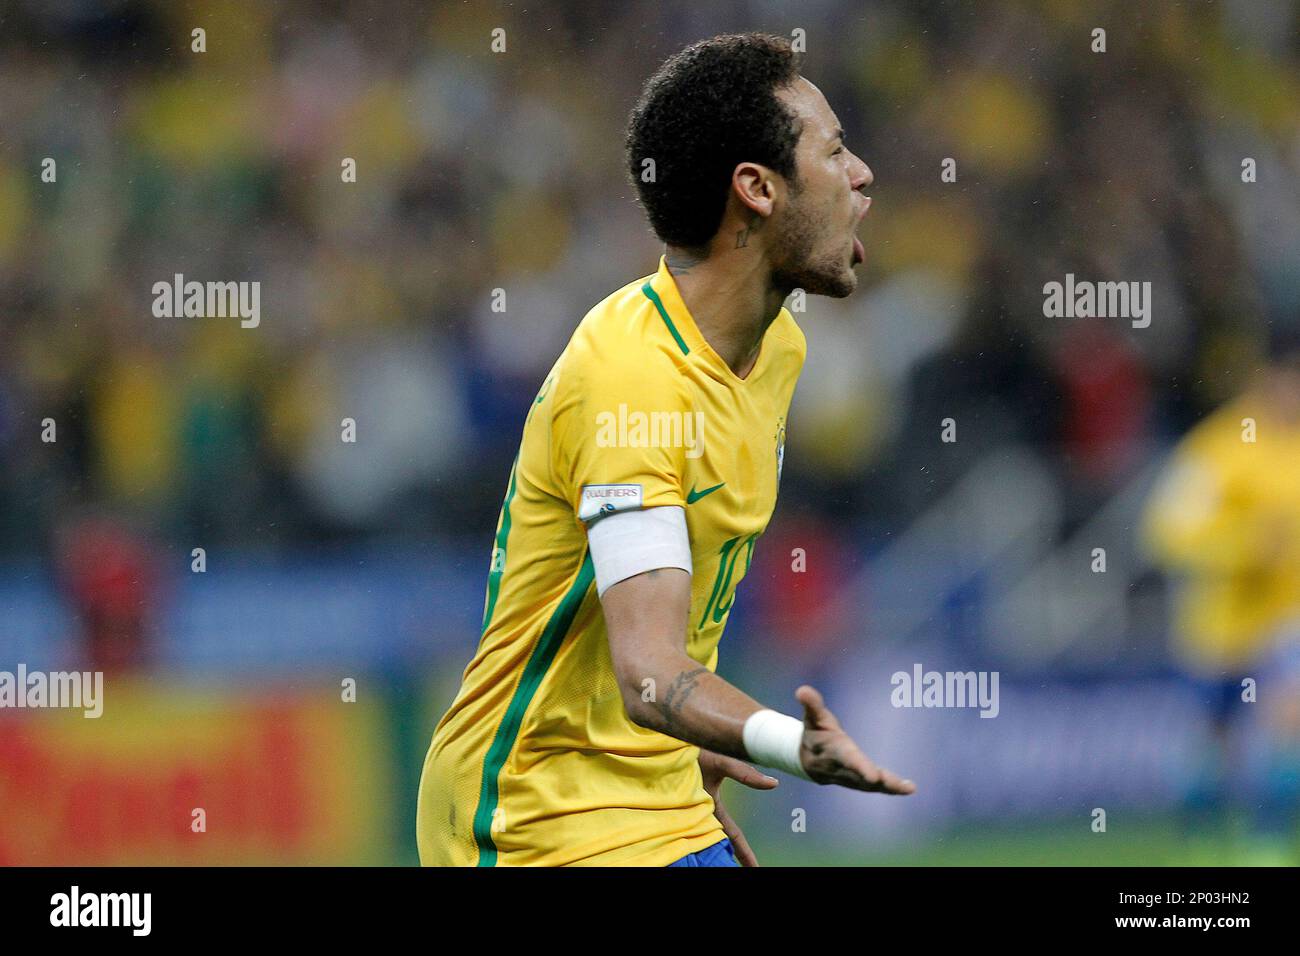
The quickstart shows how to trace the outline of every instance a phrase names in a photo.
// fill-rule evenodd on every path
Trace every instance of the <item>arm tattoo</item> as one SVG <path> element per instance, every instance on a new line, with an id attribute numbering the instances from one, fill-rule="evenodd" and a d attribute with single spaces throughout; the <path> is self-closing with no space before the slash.
<path id="1" fill-rule="evenodd" d="M 664 717 L 666 725 L 670 732 L 680 726 L 680 716 L 685 705 L 697 687 L 700 676 L 710 672 L 703 666 L 691 670 L 681 672 L 673 681 L 666 693 L 660 710 Z"/>

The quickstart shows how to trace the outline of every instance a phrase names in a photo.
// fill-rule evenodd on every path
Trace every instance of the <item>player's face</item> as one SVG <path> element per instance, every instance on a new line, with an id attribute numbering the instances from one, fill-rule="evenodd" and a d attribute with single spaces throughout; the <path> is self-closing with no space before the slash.
<path id="1" fill-rule="evenodd" d="M 820 91 L 810 82 L 800 76 L 791 87 L 777 93 L 795 115 L 802 129 L 796 152 L 797 184 L 787 193 L 787 202 L 773 214 L 777 235 L 771 251 L 774 258 L 774 275 L 779 285 L 821 295 L 844 297 L 855 291 L 857 280 L 853 267 L 864 260 L 865 250 L 855 232 L 871 201 L 859 192 L 874 181 L 870 168 L 843 144 L 840 124 Z"/>

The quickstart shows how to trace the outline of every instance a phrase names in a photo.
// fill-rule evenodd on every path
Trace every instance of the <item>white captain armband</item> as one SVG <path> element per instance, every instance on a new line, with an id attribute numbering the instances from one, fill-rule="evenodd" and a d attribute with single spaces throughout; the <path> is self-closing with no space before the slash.
<path id="1" fill-rule="evenodd" d="M 689 541 L 684 508 L 680 506 L 660 506 L 642 510 L 622 511 L 609 514 L 592 523 L 588 530 L 588 540 L 594 568 L 598 597 L 618 582 L 647 571 L 662 568 L 679 568 L 691 573 L 692 567 Z"/>

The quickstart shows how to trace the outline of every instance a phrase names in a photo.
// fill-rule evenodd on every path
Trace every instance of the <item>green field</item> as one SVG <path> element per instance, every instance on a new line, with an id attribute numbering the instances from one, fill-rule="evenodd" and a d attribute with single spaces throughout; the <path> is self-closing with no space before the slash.
<path id="1" fill-rule="evenodd" d="M 1300 840 L 1253 836 L 1241 822 L 1233 821 L 1214 829 L 1203 829 L 1188 837 L 1173 817 L 1145 817 L 1117 826 L 1113 817 L 1107 833 L 1091 833 L 1086 823 L 1055 821 L 1027 823 L 997 827 L 983 826 L 957 828 L 938 837 L 909 847 L 894 847 L 874 854 L 869 848 L 850 848 L 840 844 L 832 846 L 810 841 L 804 848 L 797 837 L 777 841 L 754 840 L 762 865 L 811 866 L 1059 866 L 1300 866 Z"/>

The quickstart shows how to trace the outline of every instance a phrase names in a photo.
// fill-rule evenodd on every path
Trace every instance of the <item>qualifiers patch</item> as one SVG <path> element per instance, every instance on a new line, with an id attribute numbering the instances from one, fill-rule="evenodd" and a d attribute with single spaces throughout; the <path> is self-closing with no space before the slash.
<path id="1" fill-rule="evenodd" d="M 641 509 L 643 500 L 642 484 L 595 484 L 582 486 L 578 517 L 582 522 L 588 522 L 598 517 L 616 512 Z"/>

